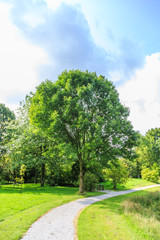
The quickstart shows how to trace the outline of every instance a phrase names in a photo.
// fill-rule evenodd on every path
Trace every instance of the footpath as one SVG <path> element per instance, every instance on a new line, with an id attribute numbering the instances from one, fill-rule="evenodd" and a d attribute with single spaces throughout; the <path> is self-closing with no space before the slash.
<path id="1" fill-rule="evenodd" d="M 74 222 L 80 211 L 84 208 L 96 202 L 109 198 L 117 196 L 134 192 L 147 189 L 150 188 L 160 186 L 160 185 L 156 184 L 156 185 L 147 186 L 123 191 L 109 191 L 107 190 L 101 191 L 105 193 L 105 194 L 97 196 L 80 199 L 73 201 L 55 208 L 50 211 L 44 215 L 35 222 L 34 222 L 26 233 L 21 240 L 74 240 L 76 236 L 75 235 L 75 231 Z"/>

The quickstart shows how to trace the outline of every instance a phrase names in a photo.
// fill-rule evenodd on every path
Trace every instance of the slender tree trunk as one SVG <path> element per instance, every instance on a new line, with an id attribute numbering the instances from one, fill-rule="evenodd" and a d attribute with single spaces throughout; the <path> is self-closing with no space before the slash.
<path id="1" fill-rule="evenodd" d="M 80 171 L 80 180 L 79 189 L 79 193 L 82 194 L 84 193 L 84 178 L 83 165 L 83 161 L 81 156 L 79 157 Z"/>
<path id="2" fill-rule="evenodd" d="M 140 162 L 136 161 L 137 167 L 137 177 L 140 178 L 141 178 L 141 175 L 139 163 Z"/>
<path id="3" fill-rule="evenodd" d="M 44 187 L 45 177 L 45 165 L 46 164 L 42 163 L 41 170 L 41 187 Z"/>
<path id="4" fill-rule="evenodd" d="M 37 184 L 37 168 L 35 168 L 35 174 L 34 179 L 34 183 Z"/>
<path id="5" fill-rule="evenodd" d="M 113 180 L 113 189 L 115 190 L 117 186 L 116 180 Z"/>
<path id="6" fill-rule="evenodd" d="M 17 178 L 16 177 L 16 171 L 14 169 L 13 174 L 13 179 Z"/>
<path id="7" fill-rule="evenodd" d="M 116 184 L 114 183 L 113 189 L 116 190 Z"/>

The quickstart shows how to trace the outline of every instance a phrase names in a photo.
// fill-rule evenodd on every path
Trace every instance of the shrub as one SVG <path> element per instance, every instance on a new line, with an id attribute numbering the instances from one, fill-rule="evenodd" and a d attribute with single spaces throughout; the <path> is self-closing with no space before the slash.
<path id="1" fill-rule="evenodd" d="M 157 182 L 159 178 L 159 173 L 158 169 L 154 169 L 152 170 L 148 168 L 144 168 L 141 172 L 142 178 L 148 181 Z"/>
<path id="2" fill-rule="evenodd" d="M 97 177 L 96 178 L 95 174 L 88 172 L 86 172 L 84 176 L 84 186 L 86 191 L 91 192 L 95 190 L 96 189 Z"/>

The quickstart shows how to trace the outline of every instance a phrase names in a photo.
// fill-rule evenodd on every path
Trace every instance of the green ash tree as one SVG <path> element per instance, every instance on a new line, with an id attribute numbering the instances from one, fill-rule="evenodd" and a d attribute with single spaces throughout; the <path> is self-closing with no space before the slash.
<path id="1" fill-rule="evenodd" d="M 58 80 L 54 83 L 51 81 L 47 80 L 39 85 L 31 101 L 30 112 L 30 122 L 53 138 L 61 144 L 65 143 L 74 154 L 76 154 L 80 170 L 80 178 L 79 191 L 82 195 L 84 191 L 84 177 L 86 166 L 92 166 L 95 162 L 99 162 L 105 167 L 110 159 L 116 159 L 117 157 L 129 155 L 135 142 L 135 133 L 131 124 L 128 120 L 129 110 L 120 103 L 119 97 L 114 85 L 103 76 L 97 76 L 96 73 L 85 72 L 78 70 L 74 70 L 70 71 L 64 71 L 58 76 Z"/>

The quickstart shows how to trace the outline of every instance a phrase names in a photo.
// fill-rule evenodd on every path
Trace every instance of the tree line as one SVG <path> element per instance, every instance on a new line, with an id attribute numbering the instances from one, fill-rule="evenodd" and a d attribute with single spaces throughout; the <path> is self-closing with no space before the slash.
<path id="1" fill-rule="evenodd" d="M 75 186 L 79 185 L 79 190 L 81 194 L 84 192 L 84 184 L 85 174 L 89 173 L 94 174 L 99 181 L 103 181 L 106 176 L 111 176 L 115 169 L 119 169 L 117 172 L 119 179 L 123 179 L 127 176 L 137 177 L 155 175 L 155 171 L 159 173 L 159 143 L 160 129 L 153 129 L 147 132 L 144 137 L 134 130 L 132 124 L 128 119 L 129 113 L 129 109 L 122 105 L 115 87 L 111 81 L 100 75 L 86 71 L 73 70 L 63 72 L 58 76 L 58 80 L 54 82 L 47 80 L 41 83 L 37 88 L 35 93 L 30 93 L 21 104 L 17 114 L 16 115 L 3 104 L 0 104 L 0 177 L 1 181 L 12 181 L 17 177 L 21 180 L 21 172 L 25 171 L 24 178 L 25 182 L 40 182 L 42 187 L 46 181 L 51 185 L 70 185 Z M 122 178 L 119 177 L 123 171 Z M 127 169 L 124 173 L 123 169 Z"/>

